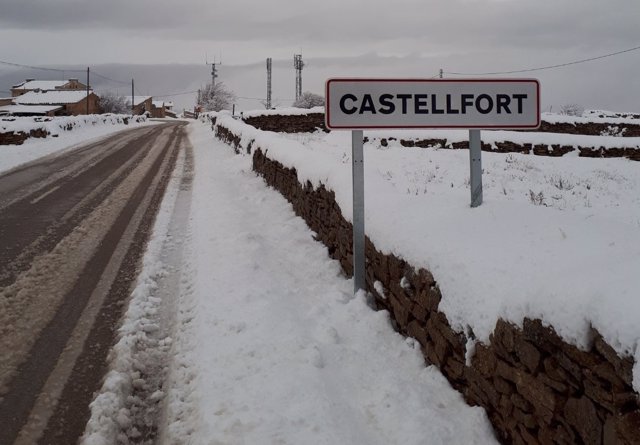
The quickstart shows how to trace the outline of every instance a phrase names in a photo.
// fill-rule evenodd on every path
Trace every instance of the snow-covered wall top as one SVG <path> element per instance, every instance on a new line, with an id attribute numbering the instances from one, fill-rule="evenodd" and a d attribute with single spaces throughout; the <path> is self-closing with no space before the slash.
<path id="1" fill-rule="evenodd" d="M 99 115 L 89 115 L 54 117 L 6 117 L 0 119 L 0 133 L 18 132 L 29 133 L 31 130 L 42 129 L 53 135 L 58 135 L 75 127 L 82 127 L 86 126 L 126 124 L 130 122 L 142 122 L 146 121 L 146 116 L 135 116 L 112 114 L 103 114 Z"/>
<path id="2" fill-rule="evenodd" d="M 242 116 L 245 118 L 262 116 L 289 115 L 304 115 L 321 113 L 324 114 L 324 107 L 316 107 L 309 109 L 291 107 L 281 108 L 270 110 L 255 110 L 251 111 L 243 112 Z"/>

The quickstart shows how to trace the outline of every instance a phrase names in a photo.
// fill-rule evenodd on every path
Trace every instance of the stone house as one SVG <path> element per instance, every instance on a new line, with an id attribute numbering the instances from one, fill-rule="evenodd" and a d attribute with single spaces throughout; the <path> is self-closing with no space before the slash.
<path id="1" fill-rule="evenodd" d="M 140 115 L 146 112 L 153 113 L 153 102 L 151 96 L 133 96 L 133 107 L 132 114 L 136 115 Z M 128 108 L 131 109 L 132 97 L 130 96 L 125 96 L 126 103 Z"/>
<path id="2" fill-rule="evenodd" d="M 71 79 L 58 81 L 44 80 L 26 79 L 26 81 L 16 85 L 11 88 L 12 97 L 17 97 L 31 91 L 41 90 L 41 91 L 64 90 L 82 90 L 86 91 L 87 85 L 80 83 L 78 79 L 72 78 Z"/>
<path id="3" fill-rule="evenodd" d="M 10 105 L 0 106 L 0 115 L 23 116 L 44 116 L 53 117 L 63 109 L 63 106 L 53 105 L 15 105 Z"/>
<path id="4" fill-rule="evenodd" d="M 100 112 L 99 107 L 99 97 L 93 91 L 89 91 L 88 97 L 86 90 L 76 89 L 78 90 L 50 90 L 46 91 L 36 90 L 28 92 L 13 98 L 16 105 L 41 106 L 47 105 L 52 106 L 60 106 L 61 108 L 56 113 L 56 115 L 67 115 L 96 114 Z"/>
<path id="5" fill-rule="evenodd" d="M 152 105 L 151 116 L 154 118 L 164 118 L 166 117 L 166 113 L 165 102 L 163 101 L 152 101 Z"/>

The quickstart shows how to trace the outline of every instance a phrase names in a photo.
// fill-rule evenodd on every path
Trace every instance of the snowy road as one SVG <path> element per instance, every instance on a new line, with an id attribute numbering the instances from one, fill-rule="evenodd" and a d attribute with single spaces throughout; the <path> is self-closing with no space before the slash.
<path id="1" fill-rule="evenodd" d="M 250 157 L 234 155 L 231 148 L 214 139 L 209 127 L 200 123 L 190 125 L 195 157 L 195 175 L 189 223 L 185 241 L 177 328 L 173 337 L 173 361 L 166 389 L 166 422 L 160 429 L 160 443 L 185 444 L 473 444 L 496 443 L 483 409 L 468 407 L 435 368 L 425 366 L 418 348 L 392 330 L 386 312 L 371 311 L 362 295 L 353 297 L 351 281 L 342 276 L 338 263 L 329 259 L 325 248 L 313 240 L 313 234 L 293 212 L 290 205 L 250 170 Z M 108 443 L 109 435 L 95 424 L 87 443 Z M 93 418 L 100 418 L 100 406 L 94 406 Z"/>
<path id="2" fill-rule="evenodd" d="M 103 376 L 105 361 L 122 313 L 122 304 L 127 298 L 137 273 L 137 263 L 144 250 L 145 240 L 184 139 L 184 124 L 172 124 L 141 128 L 120 133 L 109 138 L 22 166 L 0 176 L 0 354 L 0 443 L 30 444 L 34 443 L 61 444 L 75 443 L 83 431 L 88 415 L 88 405 Z"/>

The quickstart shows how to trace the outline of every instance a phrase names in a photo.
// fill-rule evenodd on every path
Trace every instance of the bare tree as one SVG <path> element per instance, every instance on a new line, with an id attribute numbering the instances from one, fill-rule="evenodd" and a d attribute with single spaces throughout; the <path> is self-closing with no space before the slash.
<path id="1" fill-rule="evenodd" d="M 309 109 L 318 106 L 324 106 L 325 102 L 324 97 L 307 91 L 302 94 L 293 104 L 293 107 L 301 108 L 305 108 Z"/>
<path id="2" fill-rule="evenodd" d="M 206 111 L 219 111 L 230 108 L 236 99 L 236 95 L 230 90 L 226 86 L 223 82 L 219 82 L 214 85 L 209 84 L 200 91 L 200 102 Z"/>
<path id="3" fill-rule="evenodd" d="M 126 99 L 122 96 L 112 92 L 108 91 L 100 94 L 99 105 L 103 113 L 126 114 L 130 113 L 130 106 L 127 105 Z"/>
<path id="4" fill-rule="evenodd" d="M 584 112 L 584 108 L 580 105 L 576 104 L 567 104 L 560 107 L 560 114 L 564 115 L 581 117 L 582 116 Z"/>

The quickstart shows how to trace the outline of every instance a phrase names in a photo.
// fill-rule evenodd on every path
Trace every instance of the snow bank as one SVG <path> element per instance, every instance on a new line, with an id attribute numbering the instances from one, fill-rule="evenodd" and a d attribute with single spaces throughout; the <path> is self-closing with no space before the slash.
<path id="1" fill-rule="evenodd" d="M 28 133 L 32 130 L 39 129 L 45 130 L 53 136 L 59 136 L 67 131 L 81 129 L 86 127 L 116 125 L 123 125 L 146 122 L 146 116 L 137 116 L 108 114 L 100 115 L 89 115 L 54 117 L 7 117 L 0 119 L 0 133 L 9 132 L 21 132 Z"/>
<path id="2" fill-rule="evenodd" d="M 168 232 L 179 189 L 180 175 L 174 175 L 168 185 L 142 263 L 142 269 L 130 298 L 129 305 L 118 333 L 118 341 L 111 351 L 109 357 L 109 369 L 101 389 L 91 405 L 91 416 L 87 424 L 81 443 L 85 445 L 108 445 L 116 443 L 126 443 L 125 437 L 135 437 L 140 434 L 138 424 L 148 421 L 152 426 L 157 419 L 149 418 L 151 414 L 158 414 L 153 408 L 145 405 L 149 403 L 156 404 L 162 401 L 165 394 L 161 389 L 166 356 L 172 344 L 172 338 L 163 333 L 167 331 L 167 326 L 160 326 L 160 316 L 162 300 L 158 295 L 158 286 L 167 272 L 162 256 L 163 252 L 171 242 Z M 184 156 L 181 155 L 176 164 L 176 172 L 181 172 Z M 135 396 L 134 391 L 145 393 L 146 398 Z"/>
<path id="3" fill-rule="evenodd" d="M 168 430 L 168 443 L 381 444 L 422 444 L 427 436 L 432 443 L 496 443 L 482 408 L 469 408 L 434 367 L 425 367 L 417 344 L 392 331 L 387 313 L 371 311 L 362 294 L 353 297 L 352 282 L 341 277 L 338 263 L 327 258 L 326 249 L 313 240 L 313 234 L 301 219 L 295 216 L 288 202 L 252 173 L 249 156 L 235 156 L 228 146 L 213 140 L 208 127 L 200 124 L 191 135 L 196 158 L 192 212 L 190 216 L 191 256 L 186 262 L 193 268 L 183 284 L 188 292 L 183 322 L 188 328 L 175 339 L 181 344 L 179 362 L 173 366 L 185 374 L 174 374 L 172 404 L 179 406 Z M 179 384 L 185 388 L 180 397 Z"/>
<path id="4" fill-rule="evenodd" d="M 0 133 L 17 132 L 29 132 L 36 129 L 42 129 L 56 137 L 38 138 L 29 138 L 21 145 L 6 145 L 0 146 L 0 172 L 9 170 L 17 166 L 41 157 L 70 148 L 78 144 L 109 135 L 133 126 L 150 125 L 156 125 L 156 122 L 147 121 L 145 116 L 135 116 L 132 121 L 131 116 L 123 115 L 90 115 L 86 116 L 42 118 L 24 117 L 0 118 Z"/>

